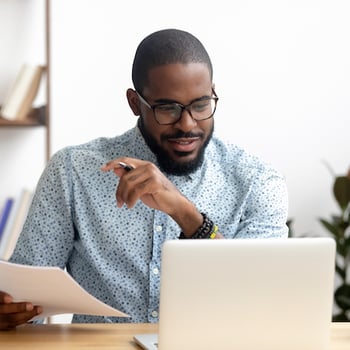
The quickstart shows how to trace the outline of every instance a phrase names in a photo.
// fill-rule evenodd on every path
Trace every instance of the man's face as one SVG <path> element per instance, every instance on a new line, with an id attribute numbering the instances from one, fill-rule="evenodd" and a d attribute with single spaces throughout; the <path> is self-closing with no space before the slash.
<path id="1" fill-rule="evenodd" d="M 204 151 L 212 135 L 214 123 L 213 118 L 205 120 L 199 121 L 194 120 L 186 109 L 183 111 L 181 117 L 175 124 L 169 125 L 159 125 L 155 119 L 153 111 L 138 99 L 141 119 L 139 125 L 141 132 L 150 148 L 155 154 L 162 170 L 170 174 L 181 175 L 189 174 L 197 169 L 203 163 Z M 205 97 L 212 97 L 212 84 L 209 71 L 206 65 L 202 63 L 191 63 L 189 64 L 171 64 L 165 65 L 152 69 L 149 73 L 149 81 L 142 94 L 145 99 L 151 106 L 160 103 L 170 103 L 175 102 L 184 105 L 188 105 L 193 101 Z"/>

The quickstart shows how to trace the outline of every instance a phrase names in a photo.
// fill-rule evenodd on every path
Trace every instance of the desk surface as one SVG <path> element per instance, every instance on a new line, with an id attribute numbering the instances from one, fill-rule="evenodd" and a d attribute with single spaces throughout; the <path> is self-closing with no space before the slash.
<path id="1" fill-rule="evenodd" d="M 63 324 L 31 325 L 27 324 L 19 327 L 15 330 L 0 332 L 0 349 L 20 349 L 29 348 L 30 350 L 45 349 L 55 350 L 60 349 L 104 349 L 125 350 L 140 349 L 133 341 L 133 335 L 137 333 L 153 333 L 157 332 L 157 325 L 151 324 Z M 350 323 L 332 323 L 331 344 L 330 350 L 350 350 Z"/>

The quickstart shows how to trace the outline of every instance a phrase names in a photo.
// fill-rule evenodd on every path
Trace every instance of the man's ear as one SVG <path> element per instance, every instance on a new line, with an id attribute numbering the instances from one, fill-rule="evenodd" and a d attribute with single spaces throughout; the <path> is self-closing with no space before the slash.
<path id="1" fill-rule="evenodd" d="M 136 93 L 133 89 L 129 88 L 126 93 L 128 102 L 130 107 L 133 112 L 135 116 L 139 116 L 141 114 L 140 109 L 140 102 L 138 97 Z"/>

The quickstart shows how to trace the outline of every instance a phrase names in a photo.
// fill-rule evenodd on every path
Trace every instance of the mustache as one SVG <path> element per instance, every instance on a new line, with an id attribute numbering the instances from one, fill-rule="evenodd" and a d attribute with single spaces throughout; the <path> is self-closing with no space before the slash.
<path id="1" fill-rule="evenodd" d="M 201 138 L 203 137 L 203 133 L 184 132 L 183 132 L 180 130 L 173 134 L 165 134 L 161 135 L 161 140 L 173 139 L 182 138 L 194 138 L 198 137 Z"/>

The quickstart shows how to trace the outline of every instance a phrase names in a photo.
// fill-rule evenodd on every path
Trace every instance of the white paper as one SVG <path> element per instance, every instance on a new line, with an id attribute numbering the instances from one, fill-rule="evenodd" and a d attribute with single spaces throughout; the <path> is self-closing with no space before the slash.
<path id="1" fill-rule="evenodd" d="M 106 316 L 128 317 L 128 315 L 116 309 L 109 306 L 92 296 L 86 291 L 65 271 L 57 267 L 44 267 L 20 265 L 4 261 L 0 261 L 0 290 L 9 294 L 13 297 L 15 302 L 20 301 L 28 301 L 43 308 L 43 313 L 32 319 L 44 318 L 52 315 L 72 313 L 73 314 L 80 314 Z"/>

